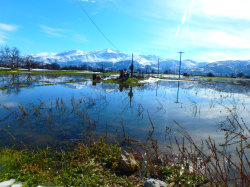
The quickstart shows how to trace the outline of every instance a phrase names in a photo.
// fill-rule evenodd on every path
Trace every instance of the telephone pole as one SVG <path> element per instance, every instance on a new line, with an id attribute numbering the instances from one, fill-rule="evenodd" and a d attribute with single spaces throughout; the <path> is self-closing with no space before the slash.
<path id="1" fill-rule="evenodd" d="M 180 58 L 179 69 L 179 78 L 180 80 L 180 76 L 181 64 L 181 57 L 184 52 L 180 51 L 181 52 L 177 52 L 180 54 Z"/>
<path id="2" fill-rule="evenodd" d="M 133 52 L 132 54 L 132 63 L 130 69 L 131 67 L 131 78 L 133 78 L 133 71 L 134 67 L 133 56 Z"/>
<path id="3" fill-rule="evenodd" d="M 158 59 L 158 77 L 159 75 L 159 57 Z"/>

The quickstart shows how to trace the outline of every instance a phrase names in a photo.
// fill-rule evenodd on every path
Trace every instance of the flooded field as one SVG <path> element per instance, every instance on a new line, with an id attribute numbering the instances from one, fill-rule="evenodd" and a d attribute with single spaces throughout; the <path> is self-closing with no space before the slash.
<path id="1" fill-rule="evenodd" d="M 83 139 L 87 137 L 93 138 L 101 136 L 105 136 L 108 140 L 112 142 L 125 136 L 144 142 L 148 140 L 148 132 L 151 131 L 162 147 L 170 143 L 166 135 L 170 133 L 178 138 L 178 123 L 188 132 L 195 142 L 200 142 L 201 139 L 206 139 L 210 137 L 221 143 L 224 141 L 224 134 L 221 130 L 223 124 L 234 116 L 243 121 L 249 127 L 250 117 L 250 87 L 233 84 L 222 83 L 168 80 L 151 78 L 141 86 L 133 87 L 107 83 L 93 83 L 90 76 L 75 75 L 69 76 L 41 75 L 19 75 L 1 75 L 0 80 L 0 104 L 0 117 L 1 121 L 0 126 L 0 146 L 10 146 L 20 144 L 32 147 L 54 146 L 72 142 L 77 139 Z"/>

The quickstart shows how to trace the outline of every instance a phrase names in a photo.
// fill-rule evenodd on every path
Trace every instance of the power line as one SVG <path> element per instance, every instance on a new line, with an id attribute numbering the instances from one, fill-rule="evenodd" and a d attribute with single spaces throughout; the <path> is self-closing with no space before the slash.
<path id="1" fill-rule="evenodd" d="M 83 7 L 80 2 L 80 0 L 76 0 L 76 1 L 81 9 L 85 14 L 91 22 L 100 33 L 106 40 L 109 44 L 117 50 L 119 50 L 116 46 L 102 31 L 94 21 L 88 13 Z"/>

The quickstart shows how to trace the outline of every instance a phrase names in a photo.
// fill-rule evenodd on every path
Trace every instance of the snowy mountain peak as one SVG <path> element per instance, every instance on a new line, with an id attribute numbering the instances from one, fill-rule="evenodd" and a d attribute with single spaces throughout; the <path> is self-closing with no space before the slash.
<path id="1" fill-rule="evenodd" d="M 107 53 L 117 53 L 119 51 L 115 51 L 110 49 L 105 49 L 107 50 L 103 50 Z"/>
<path id="2" fill-rule="evenodd" d="M 82 51 L 80 50 L 69 50 L 65 51 L 61 53 L 56 54 L 56 56 L 71 56 L 82 55 L 86 54 Z"/>
<path id="3" fill-rule="evenodd" d="M 105 49 L 96 51 L 86 52 L 79 50 L 70 50 L 55 54 L 56 53 L 41 53 L 33 56 L 37 61 L 50 64 L 51 63 L 58 63 L 61 67 L 66 66 L 80 66 L 84 65 L 93 67 L 94 68 L 102 67 L 103 63 L 106 69 L 114 70 L 128 69 L 131 64 L 132 56 L 131 54 L 127 54 L 122 52 L 110 49 Z M 181 72 L 196 74 L 203 74 L 212 73 L 215 75 L 227 75 L 229 76 L 233 74 L 242 73 L 245 75 L 250 75 L 250 61 L 222 61 L 210 63 L 204 62 L 200 63 L 190 60 L 183 60 L 181 67 Z M 179 65 L 179 60 L 168 59 L 164 59 L 160 57 L 153 55 L 138 55 L 134 54 L 134 65 L 135 69 L 143 69 L 149 71 L 156 71 L 158 67 L 158 58 L 160 58 L 160 71 L 162 72 L 166 71 L 177 72 Z"/>

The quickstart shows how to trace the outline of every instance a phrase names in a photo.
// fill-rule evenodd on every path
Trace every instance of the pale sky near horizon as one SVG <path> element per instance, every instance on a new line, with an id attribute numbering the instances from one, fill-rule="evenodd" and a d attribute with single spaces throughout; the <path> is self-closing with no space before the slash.
<path id="1" fill-rule="evenodd" d="M 166 58 L 178 59 L 177 51 L 184 51 L 184 59 L 189 59 L 201 62 L 206 61 L 231 60 L 250 60 L 250 0 L 79 0 L 81 4 L 104 33 L 117 47 L 121 52 L 148 55 L 157 55 Z M 30 54 L 60 52 L 66 50 L 77 49 L 85 51 L 101 50 L 107 48 L 116 49 L 108 43 L 91 23 L 78 4 L 76 0 L 0 0 L 0 46 L 18 47 L 23 55 Z"/>

